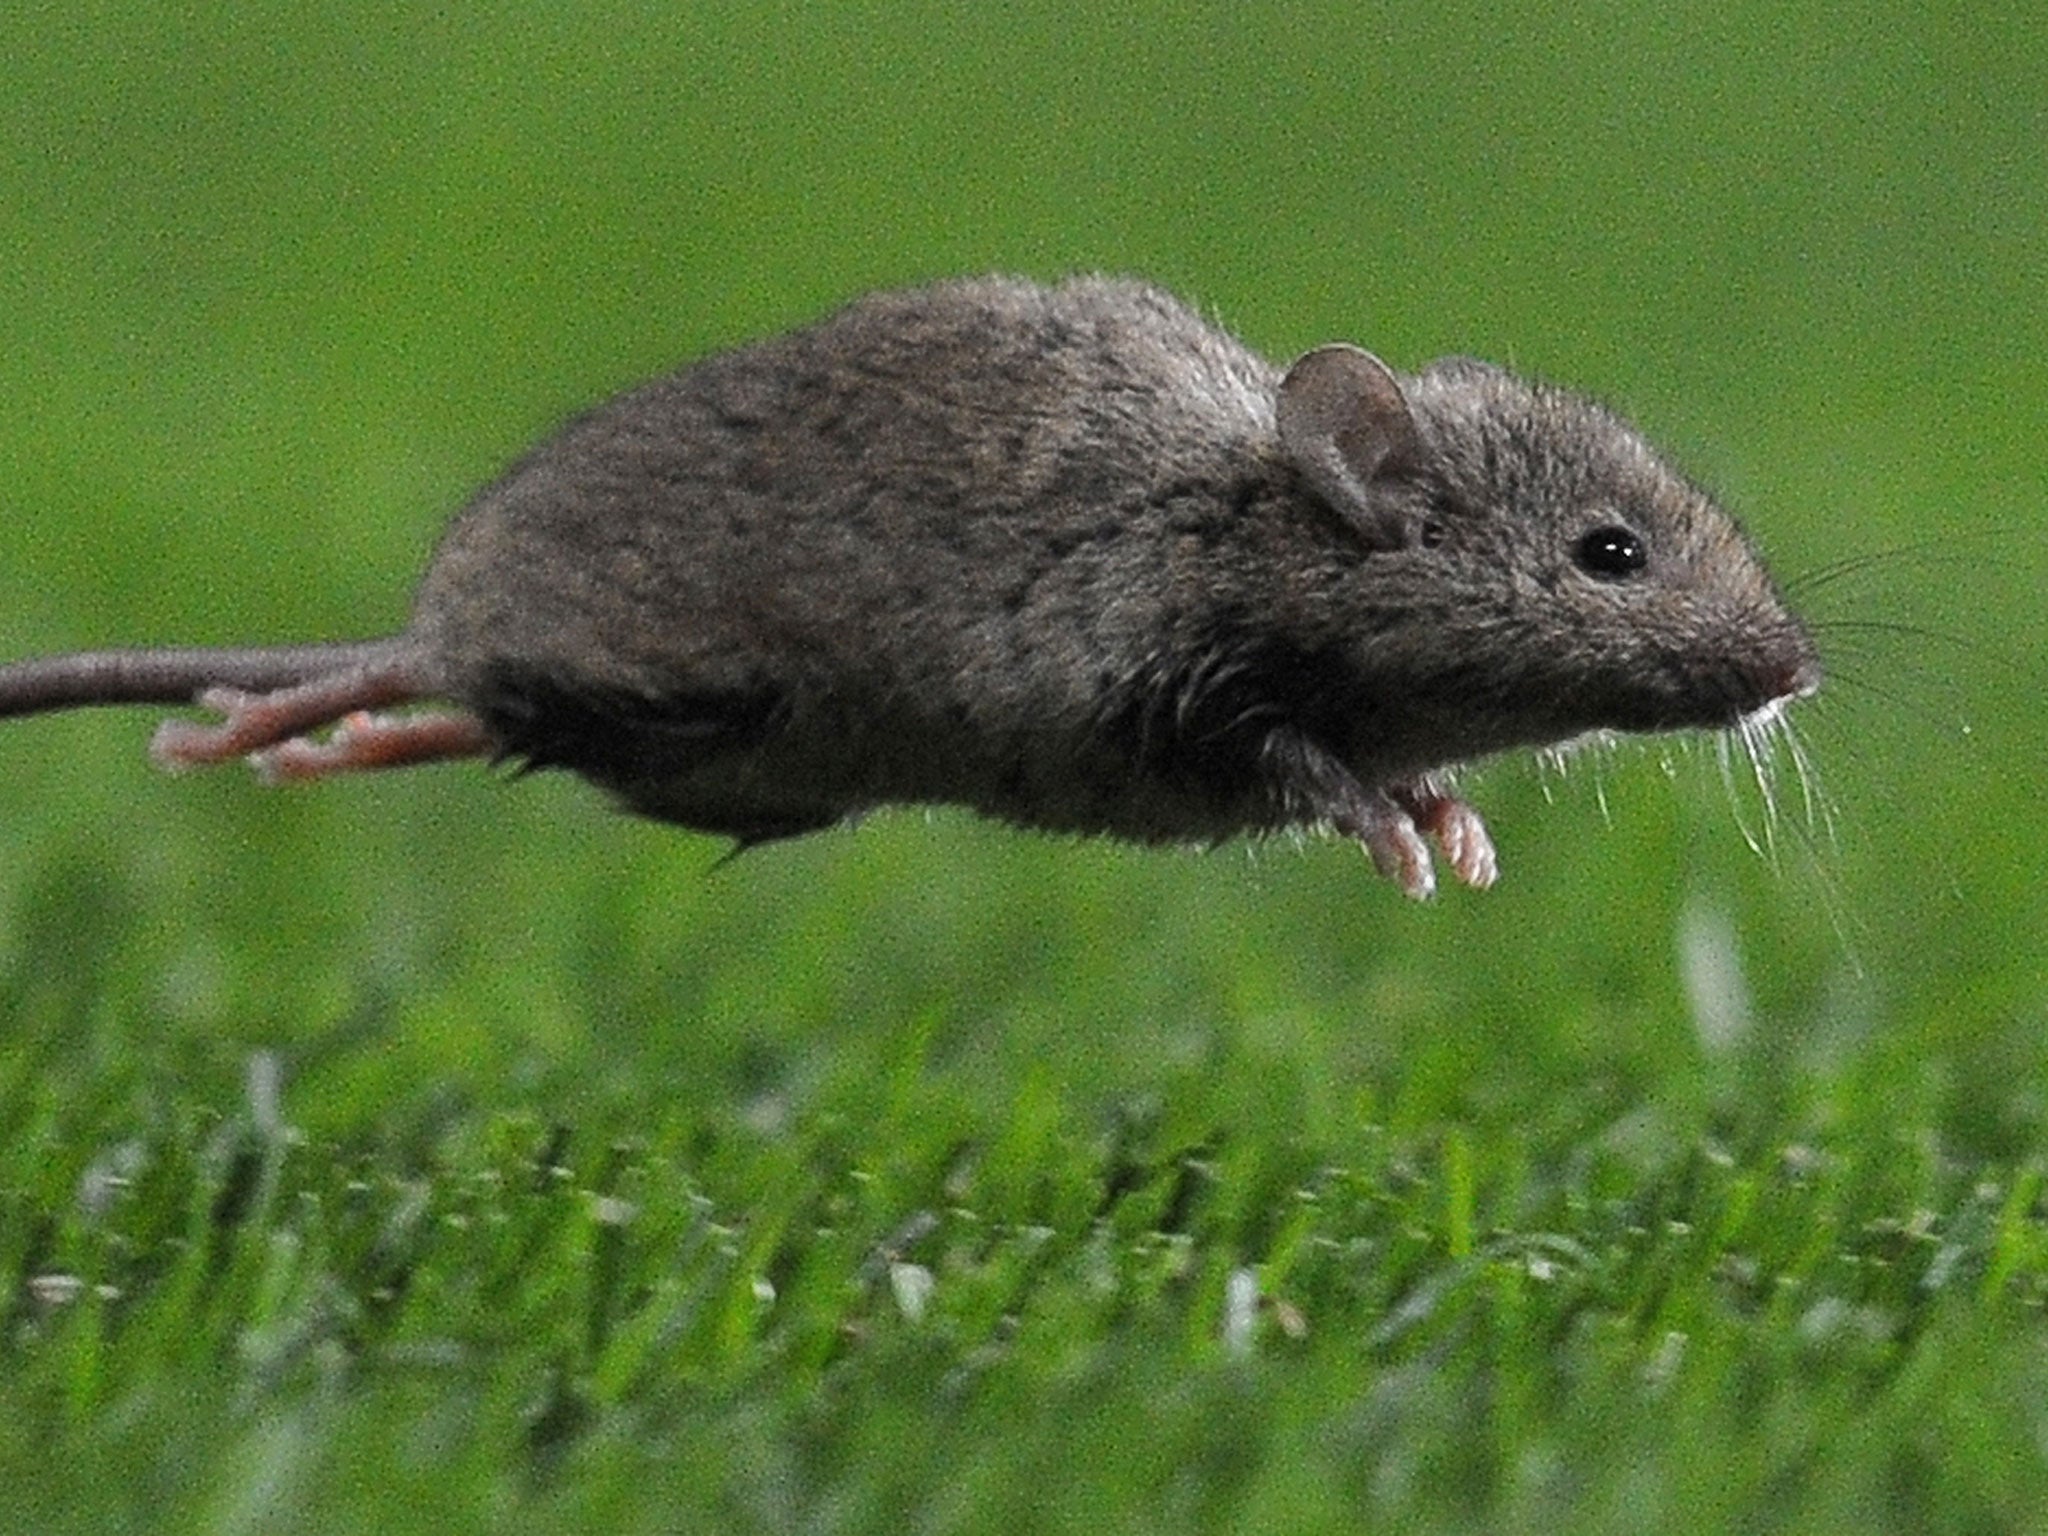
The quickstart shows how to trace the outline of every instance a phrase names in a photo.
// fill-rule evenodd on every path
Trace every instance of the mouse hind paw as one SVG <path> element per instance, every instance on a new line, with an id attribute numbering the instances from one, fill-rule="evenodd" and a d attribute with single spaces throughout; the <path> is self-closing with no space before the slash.
<path id="1" fill-rule="evenodd" d="M 227 762 L 275 749 L 353 714 L 417 700 L 423 694 L 415 667 L 406 658 L 351 668 L 264 693 L 229 687 L 207 688 L 195 702 L 222 717 L 215 725 L 182 719 L 166 720 L 157 730 L 149 751 L 160 767 L 175 770 Z"/>
<path id="2" fill-rule="evenodd" d="M 303 782 L 344 773 L 395 768 L 496 753 L 497 743 L 482 721 L 467 712 L 438 710 L 391 716 L 358 711 L 347 716 L 324 739 L 298 736 L 248 754 L 249 761 L 265 783 Z"/>

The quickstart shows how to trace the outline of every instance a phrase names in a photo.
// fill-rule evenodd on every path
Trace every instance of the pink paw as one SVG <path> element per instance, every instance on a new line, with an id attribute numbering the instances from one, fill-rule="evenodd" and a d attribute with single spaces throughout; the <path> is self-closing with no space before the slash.
<path id="1" fill-rule="evenodd" d="M 1373 861 L 1378 873 L 1394 882 L 1410 899 L 1427 900 L 1435 894 L 1436 882 L 1430 851 L 1409 813 L 1390 798 L 1378 797 L 1384 801 L 1369 818 L 1351 829 Z"/>
<path id="2" fill-rule="evenodd" d="M 1482 889 L 1494 884 L 1499 874 L 1498 856 L 1478 809 L 1428 779 L 1390 787 L 1389 795 L 1412 819 L 1414 826 L 1429 835 L 1458 879 L 1470 887 Z"/>

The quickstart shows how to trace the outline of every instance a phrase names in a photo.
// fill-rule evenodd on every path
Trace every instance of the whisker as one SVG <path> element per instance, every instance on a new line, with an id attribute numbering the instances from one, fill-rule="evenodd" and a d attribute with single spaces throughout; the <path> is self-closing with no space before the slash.
<path id="1" fill-rule="evenodd" d="M 1982 643 L 1956 633 L 1896 620 L 1823 617 L 1809 620 L 1809 628 L 1822 632 L 1873 632 L 1963 647 L 1979 647 Z"/>
<path id="2" fill-rule="evenodd" d="M 1866 665 L 1889 676 L 1903 677 L 1924 686 L 1954 688 L 1957 683 L 1955 670 L 1910 655 L 1902 656 L 1890 647 L 1851 644 L 1829 646 L 1830 682 L 1841 676 L 1841 666 L 1845 662 L 1858 666 Z"/>
<path id="3" fill-rule="evenodd" d="M 1960 715 L 1945 717 L 1902 690 L 1853 673 L 1836 673 L 1830 682 L 1838 687 L 1876 699 L 1898 714 L 1905 716 L 1942 735 L 1969 735 L 1972 729 L 1970 722 Z M 1833 712 L 1824 697 L 1805 706 L 1809 715 L 1832 717 Z"/>
<path id="4" fill-rule="evenodd" d="M 1809 596 L 1815 591 L 1848 577 L 1877 568 L 1909 560 L 1942 565 L 1960 564 L 1981 558 L 1977 553 L 1957 546 L 2008 541 L 2036 536 L 2033 531 L 2016 526 L 1958 531 L 1898 545 L 1849 555 L 1796 574 L 1781 582 L 1788 596 Z"/>
<path id="5" fill-rule="evenodd" d="M 1782 719 L 1782 737 L 1798 774 L 1808 828 L 1814 827 L 1817 809 L 1819 827 L 1830 849 L 1839 855 L 1839 839 L 1836 807 L 1821 780 L 1806 742 L 1790 718 Z"/>
<path id="6" fill-rule="evenodd" d="M 1774 778 L 1770 770 L 1767 751 L 1769 722 L 1777 710 L 1774 705 L 1741 721 L 1740 736 L 1763 807 L 1763 828 L 1772 868 L 1778 869 L 1776 832 L 1779 816 Z"/>
<path id="7" fill-rule="evenodd" d="M 1876 618 L 1821 618 L 1809 619 L 1809 628 L 1818 636 L 1835 639 L 1844 635 L 1909 641 L 1945 649 L 1969 658 L 1990 662 L 2011 672 L 2022 672 L 2028 667 L 2029 657 L 1997 639 L 1987 639 L 1900 620 Z M 1895 650 L 1865 652 L 1881 656 L 1889 664 L 1895 664 L 1899 655 Z"/>
<path id="8" fill-rule="evenodd" d="M 1760 858 L 1767 858 L 1765 848 L 1759 840 L 1744 811 L 1733 762 L 1733 732 L 1716 733 L 1714 750 L 1720 775 L 1741 836 L 1754 855 Z"/>

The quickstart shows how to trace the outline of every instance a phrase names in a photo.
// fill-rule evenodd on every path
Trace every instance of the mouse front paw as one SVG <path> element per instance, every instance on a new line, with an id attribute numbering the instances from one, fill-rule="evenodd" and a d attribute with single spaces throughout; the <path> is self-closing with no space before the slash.
<path id="1" fill-rule="evenodd" d="M 1488 888 L 1499 878 L 1498 856 L 1479 810 L 1435 781 L 1423 779 L 1390 786 L 1387 794 L 1407 814 L 1415 828 L 1429 835 L 1460 882 L 1476 889 Z"/>
<path id="2" fill-rule="evenodd" d="M 1381 875 L 1391 880 L 1411 899 L 1428 900 L 1435 895 L 1436 879 L 1430 851 L 1410 811 L 1385 792 L 1368 792 L 1351 818 L 1339 828 L 1359 841 Z"/>
<path id="3" fill-rule="evenodd" d="M 1273 732 L 1265 742 L 1265 764 L 1275 786 L 1275 799 L 1296 823 L 1320 824 L 1360 843 L 1379 871 L 1413 899 L 1433 897 L 1437 884 L 1429 845 L 1432 840 L 1457 878 L 1469 887 L 1486 888 L 1498 875 L 1498 858 L 1480 813 L 1434 775 L 1420 775 L 1369 787 L 1335 755 L 1299 729 L 1284 727 Z"/>

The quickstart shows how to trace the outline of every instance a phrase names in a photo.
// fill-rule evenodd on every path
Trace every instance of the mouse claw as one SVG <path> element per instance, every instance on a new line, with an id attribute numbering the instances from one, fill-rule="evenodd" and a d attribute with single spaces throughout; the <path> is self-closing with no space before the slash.
<path id="1" fill-rule="evenodd" d="M 226 685 L 215 685 L 205 689 L 197 695 L 195 702 L 199 707 L 227 717 L 232 717 L 246 710 L 260 698 L 259 694 L 244 689 Z"/>
<path id="2" fill-rule="evenodd" d="M 182 719 L 167 719 L 159 725 L 150 742 L 149 756 L 156 767 L 173 773 L 200 767 L 232 761 L 245 754 L 235 717 L 231 713 L 229 719 L 213 725 Z M 225 707 L 208 701 L 207 708 Z"/>
<path id="3" fill-rule="evenodd" d="M 169 719 L 161 723 L 151 739 L 149 754 L 156 767 L 173 772 L 230 761 L 244 755 L 242 720 L 260 697 L 239 688 L 216 686 L 205 689 L 194 701 L 198 706 L 224 717 L 216 725 L 181 719 Z"/>
<path id="4" fill-rule="evenodd" d="M 383 715 L 361 710 L 347 715 L 324 740 L 295 736 L 247 755 L 262 782 L 273 784 L 319 779 L 342 773 L 378 770 L 474 756 L 490 756 L 497 744 L 481 720 L 465 712 L 435 710 L 403 715 Z"/>
<path id="5" fill-rule="evenodd" d="M 1410 899 L 1429 900 L 1436 894 L 1436 878 L 1429 849 L 1408 809 L 1384 793 L 1374 795 L 1344 829 L 1358 840 L 1381 875 L 1393 881 Z"/>
<path id="6" fill-rule="evenodd" d="M 1499 874 L 1498 855 L 1478 809 L 1437 785 L 1426 780 L 1394 787 L 1388 792 L 1421 831 L 1428 833 L 1459 880 L 1471 888 L 1484 889 L 1495 883 Z"/>
<path id="7" fill-rule="evenodd" d="M 196 767 L 207 761 L 206 748 L 214 733 L 214 728 L 183 719 L 162 721 L 153 735 L 148 749 L 151 760 L 160 769 L 171 772 L 183 772 Z"/>

